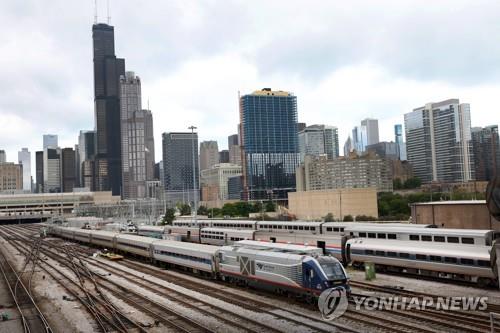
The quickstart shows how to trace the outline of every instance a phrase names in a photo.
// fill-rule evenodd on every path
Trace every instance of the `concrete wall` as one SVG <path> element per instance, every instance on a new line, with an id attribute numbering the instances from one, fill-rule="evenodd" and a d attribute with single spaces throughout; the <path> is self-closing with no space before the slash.
<path id="1" fill-rule="evenodd" d="M 375 188 L 364 188 L 360 189 L 352 189 L 313 191 L 292 192 L 288 194 L 289 208 L 290 213 L 295 215 L 298 219 L 307 220 L 314 220 L 321 219 L 329 213 L 333 214 L 335 219 L 342 218 L 347 215 L 356 216 L 363 215 L 378 217 L 377 194 Z"/>
<path id="2" fill-rule="evenodd" d="M 484 201 L 477 203 L 471 203 L 466 200 L 463 204 L 459 203 L 447 204 L 441 202 L 434 204 L 416 204 L 412 205 L 412 222 L 419 224 L 433 224 L 439 227 L 451 228 L 480 229 L 487 229 L 500 230 L 500 222 L 491 217 Z"/>

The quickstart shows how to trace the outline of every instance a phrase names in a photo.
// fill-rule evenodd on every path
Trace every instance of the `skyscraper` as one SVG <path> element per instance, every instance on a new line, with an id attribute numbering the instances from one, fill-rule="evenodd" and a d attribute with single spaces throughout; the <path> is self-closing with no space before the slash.
<path id="1" fill-rule="evenodd" d="M 43 165 L 44 157 L 44 151 L 38 151 L 34 154 L 36 154 L 36 193 L 44 193 L 44 177 L 43 179 L 44 173 L 44 169 Z"/>
<path id="2" fill-rule="evenodd" d="M 243 195 L 246 200 L 287 199 L 287 193 L 296 189 L 295 178 L 295 170 L 300 162 L 300 158 L 298 146 L 297 115 L 297 103 L 296 96 L 288 92 L 282 91 L 272 91 L 269 87 L 240 97 L 240 105 L 241 141 L 243 152 Z"/>
<path id="3" fill-rule="evenodd" d="M 219 163 L 219 153 L 217 141 L 204 141 L 200 143 L 200 171 L 209 169 L 213 166 Z"/>
<path id="4" fill-rule="evenodd" d="M 45 134 L 47 135 L 43 135 L 43 148 L 44 150 L 47 148 L 54 148 L 58 147 L 58 137 L 57 135 L 49 134 Z"/>
<path id="5" fill-rule="evenodd" d="M 76 169 L 80 171 L 77 175 L 79 179 L 80 186 L 85 187 L 83 178 L 84 170 L 82 165 L 86 161 L 93 161 L 96 152 L 95 147 L 95 131 L 85 130 L 87 131 L 81 130 L 79 134 L 78 143 L 78 150 L 79 158 L 78 156 L 79 167 Z M 92 177 L 92 175 L 89 176 Z"/>
<path id="6" fill-rule="evenodd" d="M 239 136 L 238 134 L 234 134 L 229 136 L 228 137 L 228 144 L 229 158 L 228 162 L 232 164 L 241 165 L 241 152 L 239 140 Z M 223 163 L 223 161 L 220 162 Z"/>
<path id="7" fill-rule="evenodd" d="M 406 154 L 406 144 L 403 140 L 403 128 L 401 124 L 397 124 L 394 126 L 395 142 L 398 147 L 398 153 L 399 159 L 403 161 L 407 159 Z"/>
<path id="8" fill-rule="evenodd" d="M 141 82 L 139 77 L 133 72 L 128 71 L 125 75 L 120 77 L 121 124 L 122 166 L 122 194 L 124 198 L 129 199 L 143 198 L 147 197 L 146 181 L 154 179 L 154 150 L 153 121 L 151 111 L 142 109 Z"/>
<path id="9" fill-rule="evenodd" d="M 61 192 L 61 153 L 59 148 L 49 148 L 44 148 L 43 157 L 43 189 L 44 193 L 56 193 Z"/>
<path id="10" fill-rule="evenodd" d="M 23 190 L 31 192 L 32 188 L 31 189 L 32 184 L 31 173 L 31 154 L 28 149 L 29 148 L 22 148 L 22 150 L 18 152 L 18 158 L 19 164 L 23 165 L 22 166 L 23 174 Z"/>
<path id="11" fill-rule="evenodd" d="M 473 156 L 471 138 L 470 111 L 470 105 L 464 103 L 460 104 L 458 99 L 450 99 L 437 103 L 430 103 L 415 109 L 409 113 L 405 114 L 405 126 L 407 145 L 407 157 L 414 170 L 414 176 L 419 178 L 424 184 L 434 181 L 445 182 L 466 182 L 474 179 Z"/>
<path id="12" fill-rule="evenodd" d="M 93 37 L 94 88 L 95 114 L 96 144 L 95 169 L 96 191 L 112 190 L 113 195 L 119 195 L 121 191 L 121 184 L 122 180 L 121 171 L 121 146 L 120 135 L 121 131 L 120 116 L 120 93 L 119 84 L 120 76 L 125 74 L 125 60 L 116 57 L 114 43 L 114 27 L 101 23 L 92 25 Z"/>
<path id="13" fill-rule="evenodd" d="M 338 131 L 337 127 L 324 125 L 312 125 L 299 132 L 299 149 L 301 158 L 301 162 L 303 162 L 306 155 L 313 156 L 318 156 L 323 154 L 327 155 L 328 159 L 331 159 L 339 157 L 339 152 Z"/>
<path id="14" fill-rule="evenodd" d="M 472 140 L 474 160 L 474 164 L 476 180 L 483 181 L 490 181 L 494 177 L 496 173 L 500 172 L 500 146 L 498 128 L 497 124 L 483 128 L 479 127 L 472 128 Z"/>
<path id="15" fill-rule="evenodd" d="M 6 163 L 6 154 L 5 150 L 0 150 L 0 163 Z"/>
<path id="16" fill-rule="evenodd" d="M 61 150 L 61 168 L 62 192 L 72 192 L 76 185 L 76 154 L 74 148 L 65 148 Z"/>
<path id="17" fill-rule="evenodd" d="M 378 119 L 367 118 L 361 121 L 361 126 L 365 128 L 366 130 L 366 145 L 371 145 L 375 144 L 379 142 L 379 134 Z"/>
<path id="18" fill-rule="evenodd" d="M 219 153 L 219 163 L 229 163 L 230 159 L 230 155 L 228 150 L 221 150 Z"/>
<path id="19" fill-rule="evenodd" d="M 164 183 L 166 195 L 166 200 L 172 204 L 179 202 L 190 202 L 194 201 L 194 196 L 199 197 L 199 175 L 198 152 L 198 135 L 195 131 L 194 135 L 190 132 L 172 132 L 168 133 L 163 133 L 162 137 L 163 141 L 163 163 Z M 195 160 L 195 166 L 193 170 L 193 153 Z M 195 184 L 193 184 L 193 172 L 195 176 Z"/>
<path id="20" fill-rule="evenodd" d="M 351 136 L 353 150 L 355 150 L 359 153 L 364 153 L 366 149 L 366 146 L 375 144 L 379 142 L 379 138 L 378 119 L 365 118 L 367 119 L 362 120 L 360 126 L 355 126 L 352 131 L 352 138 Z"/>

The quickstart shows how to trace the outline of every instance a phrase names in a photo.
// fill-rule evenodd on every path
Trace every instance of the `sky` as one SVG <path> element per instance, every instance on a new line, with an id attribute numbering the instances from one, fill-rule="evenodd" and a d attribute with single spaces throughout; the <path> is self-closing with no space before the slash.
<path id="1" fill-rule="evenodd" d="M 265 87 L 293 92 L 297 97 L 298 120 L 309 124 L 327 124 L 339 127 L 340 151 L 352 128 L 368 117 L 379 119 L 380 140 L 394 140 L 393 125 L 404 122 L 404 114 L 424 104 L 454 98 L 471 105 L 472 126 L 500 124 L 500 112 L 497 100 L 500 93 L 500 1 L 420 1 L 325 0 L 289 1 L 110 0 L 110 24 L 115 27 L 116 56 L 125 58 L 127 68 L 141 77 L 144 109 L 148 102 L 154 118 L 156 161 L 161 160 L 161 132 L 185 131 L 191 125 L 198 126 L 200 140 L 218 140 L 220 150 L 227 148 L 227 136 L 236 133 L 238 118 L 238 93 L 245 94 Z M 34 0 L 0 0 L 0 111 L 0 149 L 6 150 L 8 161 L 17 162 L 17 151 L 27 146 L 32 153 L 32 170 L 34 170 L 34 152 L 42 149 L 42 134 L 58 134 L 60 147 L 74 147 L 80 130 L 94 129 L 92 43 L 91 27 L 94 21 L 94 1 Z M 107 22 L 106 2 L 102 0 L 97 5 L 99 22 Z"/>

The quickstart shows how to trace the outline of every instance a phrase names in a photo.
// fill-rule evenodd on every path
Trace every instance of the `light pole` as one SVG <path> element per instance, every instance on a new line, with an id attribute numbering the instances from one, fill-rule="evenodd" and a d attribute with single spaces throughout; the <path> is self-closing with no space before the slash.
<path id="1" fill-rule="evenodd" d="M 193 198 L 194 219 L 195 224 L 197 221 L 197 204 L 196 183 L 196 173 L 195 152 L 195 147 L 194 130 L 198 128 L 194 126 L 191 126 L 187 129 L 191 129 L 192 135 L 192 156 L 193 176 L 193 193 L 194 199 Z"/>

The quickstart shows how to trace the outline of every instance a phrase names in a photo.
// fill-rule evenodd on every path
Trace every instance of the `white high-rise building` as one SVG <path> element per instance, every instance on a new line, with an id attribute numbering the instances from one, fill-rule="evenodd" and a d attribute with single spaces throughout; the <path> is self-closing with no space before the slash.
<path id="1" fill-rule="evenodd" d="M 416 108 L 412 112 L 405 114 L 405 126 L 407 158 L 413 168 L 414 175 L 424 183 L 435 182 L 466 182 L 475 179 L 475 172 L 473 166 L 473 154 L 471 138 L 470 105 L 465 103 L 460 104 L 458 99 L 450 99 L 437 103 L 429 103 L 422 107 Z"/>
<path id="2" fill-rule="evenodd" d="M 154 179 L 154 150 L 153 121 L 151 111 L 142 109 L 141 94 L 141 82 L 139 77 L 133 72 L 126 72 L 125 76 L 120 76 L 121 132 L 122 160 L 122 196 L 127 199 L 145 198 L 147 194 L 146 181 Z"/>
<path id="3" fill-rule="evenodd" d="M 6 163 L 6 154 L 5 150 L 0 150 L 0 163 Z"/>
<path id="4" fill-rule="evenodd" d="M 22 148 L 22 150 L 18 152 L 18 160 L 20 165 L 21 163 L 23 170 L 23 190 L 31 192 L 32 188 L 31 171 L 31 154 L 28 149 L 29 148 Z"/>
<path id="5" fill-rule="evenodd" d="M 303 162 L 306 155 L 312 156 L 327 155 L 328 159 L 339 158 L 339 152 L 338 131 L 337 127 L 324 125 L 312 125 L 299 132 L 299 150 L 301 158 L 301 162 Z"/>
<path id="6" fill-rule="evenodd" d="M 57 148 L 58 146 L 58 137 L 57 135 L 49 134 L 45 134 L 47 135 L 43 135 L 43 148 L 44 150 L 47 148 Z"/>
<path id="7" fill-rule="evenodd" d="M 367 146 L 375 144 L 379 142 L 379 138 L 378 119 L 365 118 L 367 119 L 362 120 L 360 126 L 355 126 L 352 132 L 352 143 L 353 149 L 360 153 L 364 153 Z"/>

